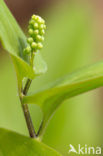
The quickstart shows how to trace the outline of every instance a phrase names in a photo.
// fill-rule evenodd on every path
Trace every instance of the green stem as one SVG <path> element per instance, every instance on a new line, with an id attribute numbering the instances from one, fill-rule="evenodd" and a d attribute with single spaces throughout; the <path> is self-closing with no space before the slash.
<path id="1" fill-rule="evenodd" d="M 25 118 L 29 133 L 30 137 L 33 138 L 37 137 L 36 134 L 36 132 L 35 132 L 33 124 L 31 118 L 28 106 L 27 104 L 22 104 L 22 108 L 24 113 Z M 26 84 L 22 93 L 23 93 L 23 95 L 24 97 L 27 93 L 30 87 L 32 80 L 28 79 Z M 22 97 L 21 99 L 21 104 L 22 102 Z"/>
<path id="2" fill-rule="evenodd" d="M 30 79 L 28 79 L 24 88 L 23 93 L 25 95 L 26 95 L 30 87 L 32 80 Z"/>
<path id="3" fill-rule="evenodd" d="M 36 138 L 37 136 L 34 128 L 30 114 L 29 109 L 27 104 L 22 104 L 22 108 L 24 113 L 25 118 L 29 133 L 30 137 L 32 138 Z M 30 87 L 32 80 L 30 79 L 28 79 L 24 88 L 22 92 L 23 96 L 26 96 Z M 31 58 L 31 65 L 33 68 L 33 65 L 34 53 L 32 53 Z M 21 100 L 21 104 L 22 102 L 22 97 L 20 98 Z"/>
<path id="4" fill-rule="evenodd" d="M 25 118 L 28 129 L 30 137 L 32 138 L 36 138 L 36 135 L 33 125 L 29 111 L 28 106 L 27 104 L 23 104 L 22 106 Z"/>

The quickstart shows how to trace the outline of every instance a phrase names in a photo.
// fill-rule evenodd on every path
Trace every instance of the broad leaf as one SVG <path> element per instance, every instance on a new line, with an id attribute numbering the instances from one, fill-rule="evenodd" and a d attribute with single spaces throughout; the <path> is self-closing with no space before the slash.
<path id="1" fill-rule="evenodd" d="M 13 155 L 18 156 L 29 156 L 27 155 L 32 156 L 61 156 L 61 154 L 60 154 L 53 149 L 42 143 L 34 139 L 29 138 L 25 136 L 23 136 L 14 132 L 7 130 L 1 128 L 0 131 L 0 156 L 15 156 Z"/>
<path id="2" fill-rule="evenodd" d="M 47 67 L 45 62 L 42 58 L 42 57 L 39 52 L 35 54 L 34 66 L 34 70 L 36 75 L 40 75 L 41 73 L 45 73 L 47 71 Z"/>
<path id="3" fill-rule="evenodd" d="M 23 32 L 22 31 L 14 18 L 5 4 L 3 0 L 0 0 L 0 39 L 2 44 L 6 51 L 8 51 L 11 55 L 16 69 L 17 75 L 19 86 L 20 89 L 22 79 L 25 77 L 27 77 L 31 79 L 33 79 L 36 74 L 40 74 L 45 72 L 46 67 L 45 67 L 46 65 L 42 59 L 41 57 L 40 59 L 40 54 L 38 53 L 35 58 L 34 61 L 34 62 L 38 62 L 44 66 L 40 65 L 38 70 L 38 65 L 39 64 L 35 63 L 35 70 L 33 70 L 31 66 L 29 64 L 29 59 L 28 55 L 24 55 L 23 50 L 27 45 L 26 38 Z"/>
<path id="4" fill-rule="evenodd" d="M 24 103 L 33 104 L 31 103 L 39 105 L 43 112 L 44 116 L 43 121 L 43 125 L 41 131 L 41 136 L 43 133 L 43 131 L 46 126 L 48 121 L 55 111 L 60 105 L 64 100 L 80 94 L 88 91 L 102 86 L 103 84 L 103 62 L 98 62 L 100 63 L 97 63 L 88 67 L 83 68 L 78 71 L 56 81 L 50 85 L 48 85 L 49 87 L 44 88 L 37 92 L 33 95 L 27 96 L 24 97 L 23 102 Z"/>

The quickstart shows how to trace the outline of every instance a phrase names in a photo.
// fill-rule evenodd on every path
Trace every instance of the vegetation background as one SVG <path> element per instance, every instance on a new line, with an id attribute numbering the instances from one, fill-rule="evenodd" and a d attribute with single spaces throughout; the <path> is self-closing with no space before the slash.
<path id="1" fill-rule="evenodd" d="M 5 0 L 6 3 L 21 26 L 24 31 L 27 32 L 28 21 L 32 14 L 38 14 L 42 16 L 46 21 L 47 26 L 47 30 L 43 49 L 41 53 L 47 63 L 48 67 L 48 72 L 44 75 L 34 80 L 29 92 L 39 88 L 48 82 L 51 82 L 56 79 L 83 66 L 93 63 L 97 61 L 102 60 L 103 52 L 102 54 L 103 44 L 103 19 L 102 15 L 103 11 L 103 4 L 102 0 L 98 1 L 83 1 L 56 0 L 58 1 L 51 0 L 47 1 L 47 0 Z M 64 102 L 61 106 L 56 112 L 50 122 L 43 139 L 43 142 L 56 149 L 62 153 L 66 156 L 68 155 L 68 149 L 70 144 L 76 145 L 81 143 L 82 144 L 99 145 L 103 143 L 103 138 L 102 134 L 103 126 L 103 107 L 102 103 L 103 99 L 102 92 L 103 94 L 103 89 L 95 89 L 97 90 L 70 99 Z M 2 50 L 1 46 L 0 55 L 0 126 L 5 128 L 10 129 L 25 135 L 28 135 L 28 131 L 26 125 L 18 95 L 17 94 L 17 88 L 15 71 L 10 58 L 6 52 Z M 38 107 L 34 105 L 30 106 L 31 112 L 35 129 L 37 130 L 40 124 L 41 119 L 42 115 Z M 36 118 L 33 118 L 34 113 L 36 114 Z"/>

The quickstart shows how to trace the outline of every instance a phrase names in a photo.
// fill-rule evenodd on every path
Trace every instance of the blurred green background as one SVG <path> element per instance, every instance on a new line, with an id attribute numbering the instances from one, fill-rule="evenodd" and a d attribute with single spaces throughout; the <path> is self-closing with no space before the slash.
<path id="1" fill-rule="evenodd" d="M 6 1 L 8 6 L 25 32 L 27 32 L 27 28 L 28 20 L 32 14 L 32 13 L 41 15 L 46 21 L 47 26 L 47 30 L 43 49 L 41 53 L 46 62 L 48 66 L 48 70 L 46 74 L 36 78 L 33 82 L 29 92 L 33 92 L 33 91 L 38 89 L 50 82 L 79 68 L 86 65 L 91 64 L 97 61 L 102 60 L 102 40 L 103 42 L 102 33 L 103 35 L 102 28 L 103 25 L 102 20 L 102 10 L 103 8 L 102 1 L 90 1 L 92 2 L 84 1 L 75 1 L 60 0 L 54 1 L 38 0 L 19 0 L 17 1 L 11 0 Z M 65 156 L 69 155 L 68 154 L 69 144 L 76 146 L 79 144 L 97 145 L 101 145 L 103 143 L 102 138 L 102 122 L 103 124 L 102 115 L 103 111 L 102 110 L 102 89 L 98 89 L 65 101 L 55 113 L 50 122 L 46 130 L 43 140 L 43 142 L 56 149 L 60 152 Z M 0 126 L 5 128 L 10 129 L 25 135 L 28 135 L 28 132 L 18 96 L 17 91 L 16 77 L 13 65 L 9 56 L 6 52 L 3 51 L 1 46 L 0 55 Z M 40 123 L 42 118 L 42 114 L 38 107 L 34 105 L 30 105 L 30 110 L 35 128 L 37 132 Z M 34 119 L 34 115 L 36 116 Z"/>

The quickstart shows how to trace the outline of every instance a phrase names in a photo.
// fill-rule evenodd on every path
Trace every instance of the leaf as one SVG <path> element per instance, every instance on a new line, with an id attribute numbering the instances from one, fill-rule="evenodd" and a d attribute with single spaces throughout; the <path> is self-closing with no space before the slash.
<path id="1" fill-rule="evenodd" d="M 43 67 L 41 68 L 42 64 L 40 67 L 39 71 L 38 69 L 38 65 L 36 63 L 35 66 L 35 70 L 33 70 L 29 63 L 29 57 L 23 53 L 23 49 L 27 46 L 26 38 L 23 32 L 22 31 L 14 18 L 5 4 L 3 0 L 0 0 L 0 39 L 2 44 L 4 48 L 4 49 L 10 53 L 12 57 L 14 65 L 15 65 L 17 76 L 19 85 L 19 89 L 20 88 L 22 80 L 25 77 L 29 77 L 27 78 L 33 79 L 35 77 L 36 73 L 39 74 L 44 73 L 46 64 L 44 65 L 44 61 L 41 59 L 39 59 L 40 57 L 40 53 L 36 54 L 36 56 L 34 60 L 34 62 L 37 62 L 39 60 L 41 64 L 43 63 Z"/>
<path id="2" fill-rule="evenodd" d="M 13 155 L 18 156 L 29 156 L 27 155 L 32 156 L 61 156 L 61 154 L 60 154 L 53 149 L 46 145 L 42 143 L 37 140 L 29 138 L 8 130 L 0 128 L 0 156 L 15 156 Z"/>
<path id="3" fill-rule="evenodd" d="M 67 99 L 80 94 L 96 88 L 103 86 L 103 62 L 100 62 L 93 65 L 91 65 L 88 67 L 83 68 L 71 74 L 60 79 L 49 85 L 48 86 L 50 87 L 44 87 L 46 88 L 42 89 L 34 94 L 29 96 L 25 96 L 22 103 L 33 104 L 31 103 L 39 105 L 43 112 L 44 117 L 43 119 L 43 123 L 40 134 L 42 135 L 49 120 L 55 111 L 60 105 L 63 101 Z"/>
<path id="4" fill-rule="evenodd" d="M 34 66 L 34 70 L 36 75 L 39 75 L 46 72 L 47 71 L 47 67 L 45 62 L 42 58 L 42 57 L 39 52 L 35 54 Z"/>

